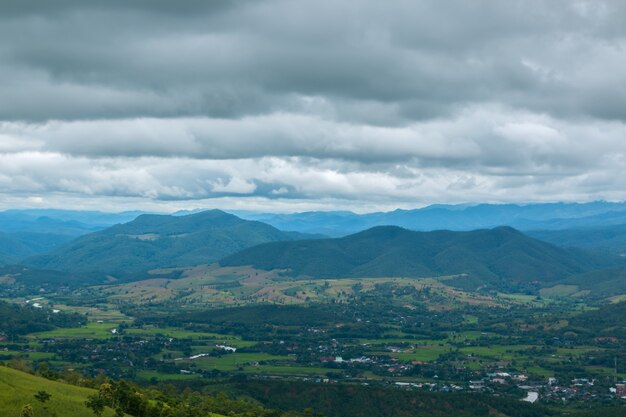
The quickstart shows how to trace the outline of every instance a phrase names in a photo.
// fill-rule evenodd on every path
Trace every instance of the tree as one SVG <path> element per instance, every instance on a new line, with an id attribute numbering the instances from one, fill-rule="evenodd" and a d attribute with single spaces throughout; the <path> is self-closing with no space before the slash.
<path id="1" fill-rule="evenodd" d="M 94 394 L 89 396 L 85 403 L 86 407 L 92 410 L 97 417 L 101 417 L 104 411 L 106 403 L 105 399 L 98 395 Z"/>
<path id="2" fill-rule="evenodd" d="M 43 409 L 46 415 L 50 414 L 46 405 L 45 404 L 51 399 L 52 395 L 46 391 L 44 390 L 40 390 L 34 395 L 35 399 L 41 403 L 43 407 Z"/>
<path id="3" fill-rule="evenodd" d="M 46 390 L 43 390 L 39 391 L 34 395 L 35 399 L 43 404 L 44 404 L 51 399 L 51 394 L 45 391 Z"/>

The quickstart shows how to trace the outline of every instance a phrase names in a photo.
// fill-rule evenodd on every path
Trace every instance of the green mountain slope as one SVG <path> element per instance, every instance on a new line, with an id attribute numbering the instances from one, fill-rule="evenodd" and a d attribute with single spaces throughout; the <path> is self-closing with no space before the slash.
<path id="1" fill-rule="evenodd" d="M 93 415 L 91 411 L 85 407 L 84 403 L 88 396 L 95 393 L 95 390 L 75 386 L 49 380 L 0 365 L 0 415 L 8 417 L 19 416 L 22 407 L 26 404 L 31 404 L 35 411 L 35 415 L 44 415 L 42 405 L 33 397 L 38 391 L 44 390 L 51 394 L 51 398 L 47 405 L 49 410 L 55 412 L 57 416 L 70 417 L 83 417 Z M 107 409 L 104 416 L 114 416 L 113 410 Z"/>
<path id="2" fill-rule="evenodd" d="M 17 262 L 18 259 L 22 257 L 31 255 L 35 253 L 28 245 L 11 235 L 1 232 L 0 233 L 0 264 L 8 264 Z"/>
<path id="3" fill-rule="evenodd" d="M 153 215 L 142 215 L 133 221 L 80 237 L 50 253 L 28 259 L 25 263 L 40 268 L 86 274 L 106 274 L 118 277 L 127 277 L 133 274 L 152 269 L 164 267 L 186 266 L 213 262 L 225 256 L 251 246 L 267 242 L 289 240 L 303 235 L 285 232 L 260 222 L 243 220 L 233 215 L 217 210 L 212 210 L 185 216 Z"/>
<path id="4" fill-rule="evenodd" d="M 569 251 L 529 237 L 509 227 L 463 232 L 442 231 L 426 232 L 416 232 L 391 226 L 373 228 L 366 231 L 342 238 L 270 243 L 243 250 L 220 261 L 223 266 L 240 266 L 249 265 L 263 270 L 282 269 L 290 276 L 303 276 L 315 278 L 376 277 L 402 276 L 409 277 L 419 277 L 469 274 L 464 280 L 473 285 L 499 282 L 528 283 L 536 281 L 543 283 L 552 282 L 602 265 L 604 261 L 581 253 Z"/>
<path id="5" fill-rule="evenodd" d="M 623 341 L 626 337 L 626 302 L 620 302 L 601 306 L 598 310 L 588 311 L 574 317 L 569 320 L 569 328 L 581 336 L 590 338 L 603 337 L 616 337 Z"/>
<path id="6" fill-rule="evenodd" d="M 579 291 L 589 291 L 589 296 L 597 298 L 609 297 L 626 293 L 626 267 L 622 266 L 621 267 L 611 268 L 592 271 L 574 275 L 563 280 L 559 284 L 576 286 Z"/>

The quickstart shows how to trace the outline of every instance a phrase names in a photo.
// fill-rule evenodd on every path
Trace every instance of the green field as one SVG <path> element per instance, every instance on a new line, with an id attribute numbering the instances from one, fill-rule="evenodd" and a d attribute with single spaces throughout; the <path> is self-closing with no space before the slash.
<path id="1" fill-rule="evenodd" d="M 211 370 L 216 369 L 222 371 L 233 371 L 241 368 L 250 370 L 251 369 L 261 370 L 264 366 L 276 364 L 276 362 L 284 363 L 292 362 L 295 358 L 288 356 L 277 356 L 264 353 L 236 353 L 232 354 L 227 354 L 220 357 L 205 357 L 190 361 L 181 362 L 188 365 L 192 365 L 203 370 Z"/>
<path id="2" fill-rule="evenodd" d="M 449 347 L 429 346 L 421 346 L 410 352 L 386 353 L 382 353 L 401 360 L 406 361 L 416 361 L 427 362 L 436 361 L 439 357 L 441 355 L 448 352 L 450 349 Z"/>
<path id="3" fill-rule="evenodd" d="M 30 334 L 29 338 L 34 339 L 91 339 L 106 339 L 115 336 L 111 332 L 112 329 L 116 328 L 116 325 L 111 323 L 103 323 L 91 322 L 86 325 L 76 328 L 61 328 L 49 331 Z"/>

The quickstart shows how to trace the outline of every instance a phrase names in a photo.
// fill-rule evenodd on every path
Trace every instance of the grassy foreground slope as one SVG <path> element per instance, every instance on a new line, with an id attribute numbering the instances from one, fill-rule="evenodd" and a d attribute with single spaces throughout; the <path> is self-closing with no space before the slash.
<path id="1" fill-rule="evenodd" d="M 35 410 L 35 415 L 41 415 L 42 405 L 35 400 L 34 396 L 39 390 L 44 390 L 51 394 L 51 399 L 47 404 L 48 410 L 56 412 L 57 416 L 70 417 L 83 417 L 93 415 L 90 410 L 85 407 L 84 403 L 88 396 L 95 393 L 95 390 L 75 386 L 50 380 L 0 365 L 0 409 L 2 417 L 19 417 L 22 407 L 26 404 L 31 404 Z M 107 410 L 104 416 L 113 416 L 113 410 Z"/>

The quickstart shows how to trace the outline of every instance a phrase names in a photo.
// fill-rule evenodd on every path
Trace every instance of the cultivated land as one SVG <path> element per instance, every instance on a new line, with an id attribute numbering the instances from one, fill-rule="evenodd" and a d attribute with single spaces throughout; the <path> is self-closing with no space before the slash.
<path id="1" fill-rule="evenodd" d="M 467 369 L 448 380 L 459 384 L 475 372 L 500 369 L 515 369 L 533 379 L 558 375 L 557 364 L 583 362 L 596 354 L 606 355 L 617 347 L 602 343 L 575 347 L 569 342 L 546 344 L 544 332 L 558 333 L 568 331 L 568 321 L 556 316 L 581 314 L 583 304 L 533 295 L 498 293 L 472 293 L 446 285 L 447 280 L 459 277 L 330 279 L 320 281 L 286 279 L 276 272 L 270 273 L 249 268 L 225 268 L 205 266 L 182 271 L 182 278 L 143 281 L 89 289 L 88 294 L 106 295 L 106 302 L 94 308 L 53 304 L 68 311 L 88 313 L 89 323 L 76 328 L 57 329 L 28 334 L 23 343 L 12 346 L 2 357 L 21 355 L 32 360 L 46 360 L 57 367 L 72 364 L 56 345 L 82 342 L 102 348 L 124 339 L 128 344 L 152 344 L 150 351 L 141 354 L 152 361 L 150 366 L 117 366 L 121 377 L 132 371 L 141 380 L 203 379 L 211 372 L 222 377 L 235 374 L 306 377 L 332 377 L 349 380 L 408 381 L 410 367 L 441 368 L 443 363 L 454 363 L 457 369 Z M 337 310 L 347 310 L 346 316 L 302 322 L 264 322 L 264 316 L 250 317 L 245 308 L 264 304 L 298 308 L 297 314 L 309 314 L 307 306 L 328 305 Z M 590 377 L 607 377 L 607 368 L 590 363 L 579 368 L 578 375 Z M 243 308 L 236 315 L 211 321 L 212 310 L 229 308 Z M 430 323 L 415 330 L 407 325 L 407 320 L 420 321 L 425 319 Z M 387 301 L 381 306 L 370 303 L 379 297 Z M 509 318 L 504 320 L 492 317 L 495 311 Z M 217 289 L 234 281 L 240 285 Z M 429 380 L 423 375 L 415 375 L 418 381 Z M 78 362 L 74 366 L 85 369 L 89 366 Z M 398 313 L 389 314 L 389 308 L 398 308 Z M 168 296 L 157 296 L 165 288 Z M 363 308 L 352 307 L 361 300 Z M 170 311 L 177 311 L 183 317 L 176 317 Z M 314 352 L 303 355 L 305 349 Z"/>

